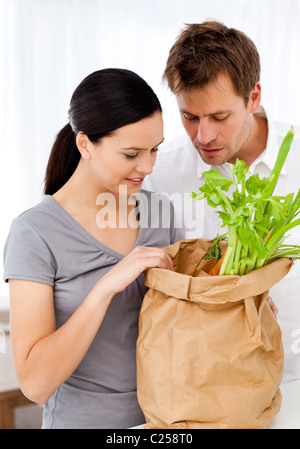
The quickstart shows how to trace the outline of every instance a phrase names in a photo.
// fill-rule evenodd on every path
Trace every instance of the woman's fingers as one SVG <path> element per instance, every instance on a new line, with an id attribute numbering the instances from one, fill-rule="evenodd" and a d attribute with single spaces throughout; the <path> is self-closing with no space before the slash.
<path id="1" fill-rule="evenodd" d="M 144 271 L 148 268 L 152 268 L 155 267 L 174 271 L 173 263 L 170 257 L 164 249 L 149 247 L 136 247 L 107 273 L 102 279 L 103 279 L 102 283 L 108 284 L 108 286 L 114 294 L 123 290 L 131 283 Z"/>
<path id="2" fill-rule="evenodd" d="M 167 269 L 174 271 L 174 268 L 172 260 L 165 250 L 160 248 L 146 247 L 137 247 L 132 253 L 136 252 L 140 260 L 144 266 L 144 269 L 152 267 Z"/>

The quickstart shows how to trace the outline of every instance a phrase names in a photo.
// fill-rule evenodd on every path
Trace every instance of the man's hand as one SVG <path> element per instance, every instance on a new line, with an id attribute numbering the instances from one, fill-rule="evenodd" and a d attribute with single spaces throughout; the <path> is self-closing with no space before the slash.
<path id="1" fill-rule="evenodd" d="M 276 318 L 277 318 L 278 310 L 277 306 L 275 304 L 269 295 L 267 298 L 267 302 L 269 303 L 270 307 Z"/>

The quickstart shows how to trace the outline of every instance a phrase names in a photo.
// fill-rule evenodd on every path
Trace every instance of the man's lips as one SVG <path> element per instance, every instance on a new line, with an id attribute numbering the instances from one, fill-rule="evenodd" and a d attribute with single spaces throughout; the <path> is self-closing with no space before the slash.
<path id="1" fill-rule="evenodd" d="M 218 153 L 222 151 L 224 149 L 222 148 L 207 148 L 199 147 L 199 150 L 206 154 L 211 155 L 217 154 Z"/>

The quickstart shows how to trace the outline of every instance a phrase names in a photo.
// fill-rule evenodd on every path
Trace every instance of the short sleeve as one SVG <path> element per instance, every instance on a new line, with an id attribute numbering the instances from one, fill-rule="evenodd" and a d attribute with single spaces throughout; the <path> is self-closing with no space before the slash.
<path id="1" fill-rule="evenodd" d="M 41 237 L 36 229 L 32 225 L 22 218 L 18 216 L 12 223 L 4 248 L 4 281 L 6 282 L 11 279 L 29 280 L 48 284 L 54 286 L 55 272 L 55 261 L 52 253 L 45 240 Z"/>

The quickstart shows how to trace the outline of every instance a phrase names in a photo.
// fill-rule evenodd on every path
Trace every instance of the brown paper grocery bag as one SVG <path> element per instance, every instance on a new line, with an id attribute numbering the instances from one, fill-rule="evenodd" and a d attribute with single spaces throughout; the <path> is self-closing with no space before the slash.
<path id="1" fill-rule="evenodd" d="M 283 373 L 283 350 L 280 328 L 266 300 L 269 289 L 287 274 L 292 264 L 290 259 L 274 260 L 266 266 L 243 276 L 211 276 L 200 270 L 202 258 L 213 242 L 209 240 L 194 239 L 180 241 L 166 248 L 173 261 L 176 272 L 154 268 L 145 272 L 145 283 L 149 288 L 141 308 L 137 349 L 137 385 L 138 399 L 146 419 L 146 428 L 185 429 L 199 428 L 239 429 L 265 428 L 279 411 L 281 404 L 281 394 L 279 388 Z"/>

